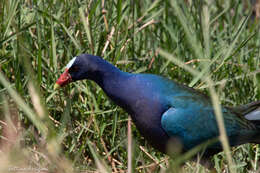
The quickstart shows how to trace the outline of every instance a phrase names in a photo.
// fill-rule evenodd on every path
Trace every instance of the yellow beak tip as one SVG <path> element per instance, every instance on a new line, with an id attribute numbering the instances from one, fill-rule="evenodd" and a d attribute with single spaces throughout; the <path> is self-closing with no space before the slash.
<path id="1" fill-rule="evenodd" d="M 55 82 L 54 89 L 55 90 L 56 90 L 62 87 L 58 84 L 56 83 Z"/>

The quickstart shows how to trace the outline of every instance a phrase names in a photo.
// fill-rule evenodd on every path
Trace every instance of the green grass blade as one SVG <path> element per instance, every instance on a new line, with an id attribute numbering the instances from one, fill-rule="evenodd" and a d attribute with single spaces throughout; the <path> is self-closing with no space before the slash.
<path id="1" fill-rule="evenodd" d="M 91 29 L 89 24 L 89 20 L 88 17 L 85 17 L 84 13 L 82 8 L 79 8 L 79 12 L 81 19 L 81 20 L 83 23 L 84 28 L 87 35 L 88 40 L 92 51 L 92 53 L 94 53 L 93 40 L 92 42 Z"/>
<path id="2" fill-rule="evenodd" d="M 46 126 L 41 122 L 35 113 L 25 102 L 21 97 L 15 90 L 11 88 L 11 84 L 7 81 L 2 73 L 0 73 L 0 81 L 2 84 L 7 90 L 9 94 L 14 100 L 16 103 L 25 113 L 32 122 L 42 134 L 42 135 L 46 137 L 48 132 L 48 130 Z"/>

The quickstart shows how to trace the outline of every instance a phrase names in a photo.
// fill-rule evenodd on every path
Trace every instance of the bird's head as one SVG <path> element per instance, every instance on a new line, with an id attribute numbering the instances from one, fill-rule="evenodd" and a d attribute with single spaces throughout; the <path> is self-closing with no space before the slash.
<path id="1" fill-rule="evenodd" d="M 56 82 L 55 86 L 54 84 L 54 89 L 57 89 L 66 85 L 74 81 L 85 79 L 89 79 L 89 76 L 95 67 L 92 62 L 96 57 L 92 55 L 84 54 L 80 54 L 82 55 L 77 56 L 70 60 L 70 62 L 66 65 L 65 70 L 60 76 Z"/>

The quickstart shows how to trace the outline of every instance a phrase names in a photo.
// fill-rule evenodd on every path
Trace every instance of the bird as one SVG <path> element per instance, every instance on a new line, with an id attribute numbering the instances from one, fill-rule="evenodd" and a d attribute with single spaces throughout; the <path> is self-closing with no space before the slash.
<path id="1" fill-rule="evenodd" d="M 143 137 L 156 149 L 163 153 L 167 153 L 171 139 L 177 139 L 181 145 L 181 152 L 187 151 L 203 143 L 208 140 L 216 138 L 220 135 L 211 99 L 205 94 L 195 89 L 178 83 L 174 81 L 158 75 L 142 73 L 138 74 L 125 72 L 116 67 L 101 57 L 88 54 L 82 54 L 70 60 L 64 71 L 57 80 L 54 86 L 54 90 L 63 87 L 72 82 L 86 79 L 91 80 L 97 83 L 111 100 L 125 110 L 131 117 L 135 125 Z M 246 143 L 260 143 L 260 100 L 245 105 L 234 107 L 221 106 L 224 123 L 227 136 L 230 146 L 234 146 Z M 223 150 L 219 141 L 206 147 L 205 155 L 213 155 Z"/>

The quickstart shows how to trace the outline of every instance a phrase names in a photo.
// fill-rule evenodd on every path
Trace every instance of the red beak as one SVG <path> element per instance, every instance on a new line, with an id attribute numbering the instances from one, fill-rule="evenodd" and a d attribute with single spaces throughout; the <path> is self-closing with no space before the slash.
<path id="1" fill-rule="evenodd" d="M 54 84 L 54 89 L 56 89 L 64 86 L 71 82 L 72 82 L 72 78 L 70 74 L 69 75 L 69 71 L 70 70 L 66 69 L 65 70 L 60 76 L 56 82 L 55 86 Z"/>

